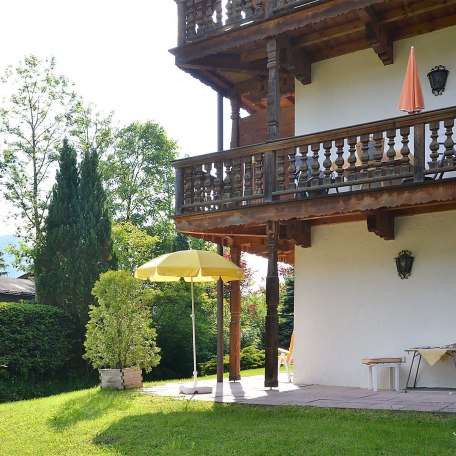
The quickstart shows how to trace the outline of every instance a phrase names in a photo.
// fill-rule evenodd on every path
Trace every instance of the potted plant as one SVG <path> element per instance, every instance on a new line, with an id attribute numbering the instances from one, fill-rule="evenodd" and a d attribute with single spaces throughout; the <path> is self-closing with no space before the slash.
<path id="1" fill-rule="evenodd" d="M 101 387 L 119 389 L 142 387 L 142 368 L 148 373 L 160 360 L 159 350 L 156 346 L 156 331 L 151 325 L 152 321 L 150 311 L 145 304 L 145 293 L 140 282 L 133 277 L 126 271 L 108 271 L 100 276 L 99 280 L 95 283 L 92 293 L 97 299 L 98 304 L 90 307 L 86 334 L 84 359 L 89 359 L 94 368 L 99 368 Z"/>

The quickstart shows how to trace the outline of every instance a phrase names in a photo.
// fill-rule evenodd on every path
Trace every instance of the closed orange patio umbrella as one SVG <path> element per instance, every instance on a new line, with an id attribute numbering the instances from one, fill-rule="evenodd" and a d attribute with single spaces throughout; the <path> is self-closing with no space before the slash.
<path id="1" fill-rule="evenodd" d="M 419 76 L 417 70 L 415 52 L 413 45 L 411 49 L 406 72 L 404 80 L 401 94 L 398 106 L 399 110 L 407 112 L 409 114 L 417 113 L 424 109 L 424 101 L 422 89 Z"/>

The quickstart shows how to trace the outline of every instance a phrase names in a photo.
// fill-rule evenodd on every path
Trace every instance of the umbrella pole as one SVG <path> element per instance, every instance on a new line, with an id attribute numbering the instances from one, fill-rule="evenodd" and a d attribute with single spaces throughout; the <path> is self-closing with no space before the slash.
<path id="1" fill-rule="evenodd" d="M 194 299 L 193 278 L 191 278 L 191 287 L 192 309 L 192 316 L 191 314 L 192 321 L 192 325 L 193 347 L 193 359 L 194 371 L 193 369 L 194 382 L 193 386 L 196 387 L 197 383 L 197 377 L 196 356 L 196 345 L 195 324 L 195 318 Z"/>

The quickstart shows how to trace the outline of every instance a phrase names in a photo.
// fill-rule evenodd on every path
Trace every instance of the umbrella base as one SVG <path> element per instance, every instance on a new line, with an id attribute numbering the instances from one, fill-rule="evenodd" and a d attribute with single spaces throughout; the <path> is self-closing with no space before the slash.
<path id="1" fill-rule="evenodd" d="M 182 394 L 187 394 L 191 395 L 196 394 L 211 394 L 212 392 L 212 387 L 208 386 L 202 386 L 198 385 L 194 386 L 193 385 L 189 386 L 183 385 L 179 388 L 179 393 Z"/>

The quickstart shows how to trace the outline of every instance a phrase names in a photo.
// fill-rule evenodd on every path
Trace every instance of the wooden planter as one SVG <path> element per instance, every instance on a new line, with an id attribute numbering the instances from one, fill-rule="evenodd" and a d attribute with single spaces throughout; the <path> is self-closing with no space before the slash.
<path id="1" fill-rule="evenodd" d="M 138 388 L 143 388 L 142 374 L 142 370 L 135 368 L 123 368 L 121 369 L 99 369 L 100 381 L 100 385 L 102 388 L 123 390 L 123 389 Z"/>

